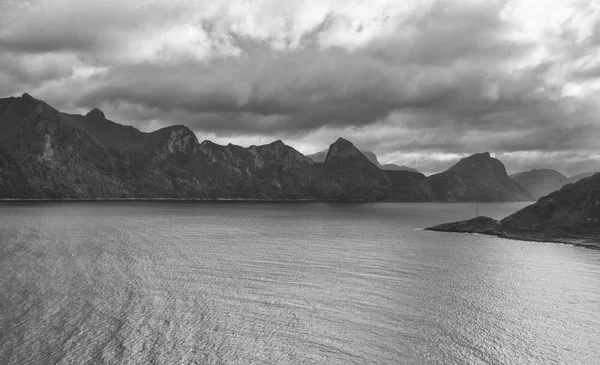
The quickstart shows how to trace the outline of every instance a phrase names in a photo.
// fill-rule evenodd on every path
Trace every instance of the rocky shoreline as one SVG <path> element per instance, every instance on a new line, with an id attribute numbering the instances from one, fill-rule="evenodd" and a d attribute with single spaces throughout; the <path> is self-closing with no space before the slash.
<path id="1" fill-rule="evenodd" d="M 561 243 L 593 249 L 600 250 L 600 238 L 580 236 L 563 232 L 522 227 L 508 226 L 500 221 L 484 216 L 481 216 L 467 220 L 447 223 L 425 228 L 425 230 L 432 231 L 463 233 L 474 233 L 524 241 Z"/>

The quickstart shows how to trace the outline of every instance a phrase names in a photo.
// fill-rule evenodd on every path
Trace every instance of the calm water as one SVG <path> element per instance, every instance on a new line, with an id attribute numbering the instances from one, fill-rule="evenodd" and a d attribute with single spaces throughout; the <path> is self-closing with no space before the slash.
<path id="1" fill-rule="evenodd" d="M 600 360 L 600 252 L 561 244 L 528 243 L 481 236 L 419 231 L 415 228 L 473 216 L 475 206 L 458 204 L 193 203 L 4 203 L 0 204 L 0 364 L 469 364 L 598 364 Z M 479 213 L 499 218 L 521 208 L 524 204 L 480 204 Z"/>

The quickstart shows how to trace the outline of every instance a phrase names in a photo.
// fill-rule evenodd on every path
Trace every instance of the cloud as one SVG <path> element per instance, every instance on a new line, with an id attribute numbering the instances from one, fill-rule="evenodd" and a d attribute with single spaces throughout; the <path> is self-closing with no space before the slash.
<path id="1" fill-rule="evenodd" d="M 0 1 L 0 92 L 6 95 L 28 92 L 68 112 L 82 112 L 100 106 L 111 119 L 147 130 L 171 124 L 186 124 L 202 137 L 248 144 L 279 137 L 309 153 L 325 147 L 341 134 L 378 153 L 384 162 L 423 163 L 427 155 L 437 162 L 427 165 L 430 172 L 460 155 L 485 150 L 500 153 L 539 156 L 549 153 L 580 153 L 595 161 L 595 142 L 600 136 L 598 106 L 600 51 L 600 8 L 592 1 L 467 0 L 389 1 L 299 1 L 291 3 L 276 1 L 91 1 L 59 0 L 17 1 Z M 524 160 L 512 159 L 516 167 Z"/>

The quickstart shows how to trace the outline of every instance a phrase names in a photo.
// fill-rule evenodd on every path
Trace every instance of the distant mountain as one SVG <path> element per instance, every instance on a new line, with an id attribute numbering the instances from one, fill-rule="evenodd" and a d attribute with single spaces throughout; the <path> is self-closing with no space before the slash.
<path id="1" fill-rule="evenodd" d="M 567 181 L 567 183 L 574 183 L 584 178 L 586 178 L 592 176 L 599 172 L 586 172 L 588 173 L 583 173 L 569 177 Z"/>
<path id="2" fill-rule="evenodd" d="M 369 151 L 361 151 L 366 158 L 372 163 L 381 169 L 385 170 L 398 171 L 410 171 L 420 173 L 418 170 L 402 165 L 402 166 L 395 164 L 386 164 L 382 165 L 378 160 L 377 156 L 373 152 Z M 313 162 L 321 163 L 325 161 L 328 152 L 328 148 L 324 150 L 313 154 L 307 155 Z"/>
<path id="3" fill-rule="evenodd" d="M 428 230 L 471 233 L 477 233 L 531 241 L 562 242 L 600 249 L 600 172 L 590 177 L 582 179 L 575 183 L 566 185 L 561 189 L 541 198 L 536 202 L 499 221 L 486 217 L 478 217 L 465 221 L 444 224 L 428 228 Z"/>
<path id="4" fill-rule="evenodd" d="M 424 174 L 407 171 L 383 171 L 375 165 L 360 151 L 350 142 L 340 137 L 329 149 L 324 164 L 314 163 L 313 170 L 315 188 L 321 194 L 320 198 L 325 199 L 346 200 L 356 200 L 360 197 L 365 200 L 423 201 L 436 200 Z"/>
<path id="5" fill-rule="evenodd" d="M 321 163 L 325 162 L 328 153 L 328 149 L 326 149 L 318 152 L 311 154 L 305 156 L 309 158 L 314 162 L 317 163 Z"/>
<path id="6" fill-rule="evenodd" d="M 534 169 L 532 170 L 511 175 L 510 177 L 521 185 L 530 192 L 532 198 L 535 200 L 552 192 L 559 189 L 563 186 L 568 183 L 568 178 L 556 170 L 548 169 Z"/>
<path id="7" fill-rule="evenodd" d="M 418 170 L 404 165 L 400 165 L 389 163 L 391 164 L 385 164 L 381 165 L 381 169 L 391 171 L 408 171 L 421 173 Z"/>
<path id="8" fill-rule="evenodd" d="M 509 177 L 503 164 L 498 160 L 491 157 L 489 152 L 476 154 L 462 159 L 447 171 L 429 176 L 429 180 L 438 200 L 445 201 L 527 201 L 532 200 L 527 190 Z"/>
<path id="9" fill-rule="evenodd" d="M 417 172 L 383 170 L 373 153 L 359 151 L 351 142 L 341 138 L 331 145 L 321 162 L 316 162 L 280 141 L 260 146 L 241 147 L 231 144 L 224 146 L 208 141 L 199 142 L 193 132 L 185 126 L 172 126 L 148 133 L 107 120 L 103 112 L 95 108 L 85 115 L 63 114 L 42 101 L 25 94 L 18 98 L 0 99 L 0 198 L 43 198 L 47 199 L 118 198 L 223 199 L 402 201 L 507 201 L 530 200 L 523 188 L 508 177 L 502 163 L 486 154 L 478 154 L 462 160 L 446 172 L 429 177 Z"/>

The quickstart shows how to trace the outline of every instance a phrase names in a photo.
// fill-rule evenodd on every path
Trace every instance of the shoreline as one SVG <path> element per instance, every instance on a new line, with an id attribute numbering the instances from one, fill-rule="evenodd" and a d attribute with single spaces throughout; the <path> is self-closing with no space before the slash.
<path id="1" fill-rule="evenodd" d="M 479 234 L 501 238 L 529 242 L 536 242 L 557 243 L 564 244 L 596 250 L 600 250 L 600 238 L 580 236 L 564 232 L 555 232 L 548 230 L 540 230 L 531 228 L 503 226 L 500 222 L 491 218 L 481 216 L 469 220 L 447 223 L 425 228 L 423 230 L 428 231 L 458 233 L 467 234 Z"/>

